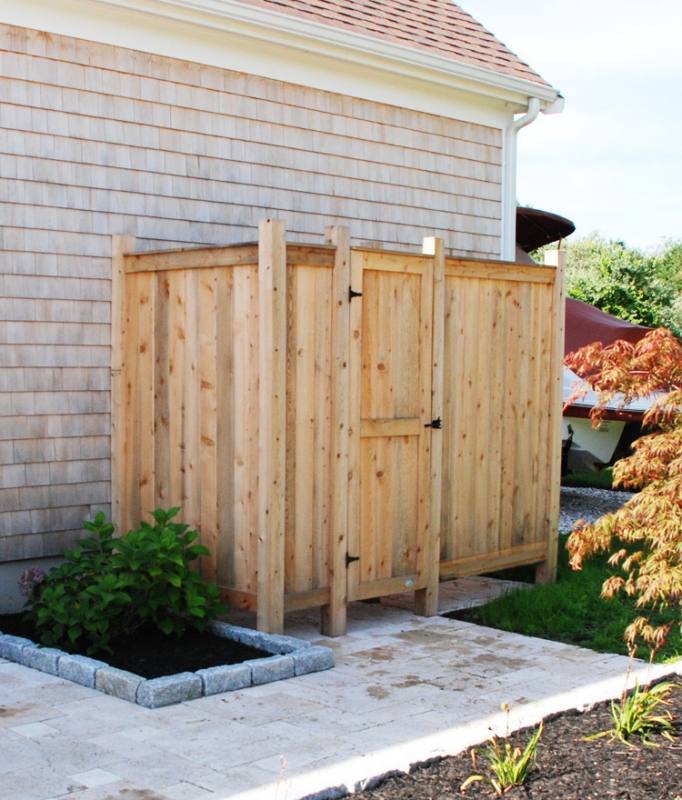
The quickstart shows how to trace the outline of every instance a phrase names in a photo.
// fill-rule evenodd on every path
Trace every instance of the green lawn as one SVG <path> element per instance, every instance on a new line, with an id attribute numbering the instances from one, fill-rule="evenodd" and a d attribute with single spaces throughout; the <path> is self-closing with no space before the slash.
<path id="1" fill-rule="evenodd" d="M 612 490 L 613 472 L 612 467 L 609 467 L 597 472 L 590 470 L 566 474 L 562 478 L 562 485 L 571 487 L 585 487 Z"/>
<path id="2" fill-rule="evenodd" d="M 560 541 L 558 578 L 556 583 L 536 586 L 528 590 L 518 590 L 482 606 L 457 613 L 457 618 L 500 629 L 577 645 L 601 652 L 627 654 L 622 632 L 638 613 L 631 600 L 623 596 L 612 600 L 604 600 L 599 596 L 602 583 L 611 571 L 606 562 L 606 558 L 592 559 L 580 573 L 570 569 L 563 536 Z M 682 638 L 678 625 L 673 631 L 666 645 L 657 656 L 656 661 L 665 661 L 682 656 Z M 642 650 L 637 655 L 642 658 L 648 658 L 648 651 Z M 674 619 L 674 612 L 657 618 Z"/>

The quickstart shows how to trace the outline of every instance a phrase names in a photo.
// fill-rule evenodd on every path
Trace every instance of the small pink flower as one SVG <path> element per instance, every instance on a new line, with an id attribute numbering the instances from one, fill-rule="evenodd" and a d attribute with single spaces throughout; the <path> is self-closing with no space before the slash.
<path id="1" fill-rule="evenodd" d="M 46 576 L 46 573 L 41 569 L 37 567 L 26 569 L 21 575 L 18 582 L 20 591 L 25 598 L 30 599 L 32 596 L 37 586 L 42 583 Z"/>

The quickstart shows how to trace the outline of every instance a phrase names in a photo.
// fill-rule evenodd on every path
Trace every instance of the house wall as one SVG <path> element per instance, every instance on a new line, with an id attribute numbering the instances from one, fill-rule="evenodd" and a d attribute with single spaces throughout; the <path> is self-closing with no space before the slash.
<path id="1" fill-rule="evenodd" d="M 499 257 L 502 135 L 499 129 L 175 59 L 2 24 L 0 42 L 0 561 L 53 555 L 79 535 L 82 519 L 99 509 L 110 510 L 110 348 L 111 234 L 129 233 L 146 249 L 255 240 L 258 221 L 271 215 L 285 220 L 291 241 L 317 242 L 326 224 L 349 225 L 354 243 L 415 250 L 425 235 L 443 236 L 450 254 Z"/>

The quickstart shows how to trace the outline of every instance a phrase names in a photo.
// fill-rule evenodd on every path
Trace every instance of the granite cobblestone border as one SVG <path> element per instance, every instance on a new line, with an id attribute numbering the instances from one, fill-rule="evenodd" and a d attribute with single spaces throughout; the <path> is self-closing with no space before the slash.
<path id="1" fill-rule="evenodd" d="M 219 666 L 150 679 L 111 666 L 103 661 L 84 656 L 71 654 L 54 648 L 43 647 L 26 638 L 0 633 L 0 657 L 152 709 L 224 692 L 234 691 L 332 668 L 334 664 L 334 655 L 330 648 L 311 645 L 308 641 L 283 635 L 269 634 L 214 620 L 207 628 L 212 634 L 263 650 L 272 655 L 231 665 Z"/>

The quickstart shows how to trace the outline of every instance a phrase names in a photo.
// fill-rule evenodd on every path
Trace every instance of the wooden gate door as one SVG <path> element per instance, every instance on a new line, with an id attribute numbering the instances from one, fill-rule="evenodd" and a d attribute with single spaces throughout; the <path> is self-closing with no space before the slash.
<path id="1" fill-rule="evenodd" d="M 430 457 L 432 422 L 431 395 L 433 288 L 433 259 L 353 249 L 351 261 L 350 392 L 348 575 L 348 600 L 356 600 L 425 588 L 429 579 L 428 546 L 431 498 Z"/>

